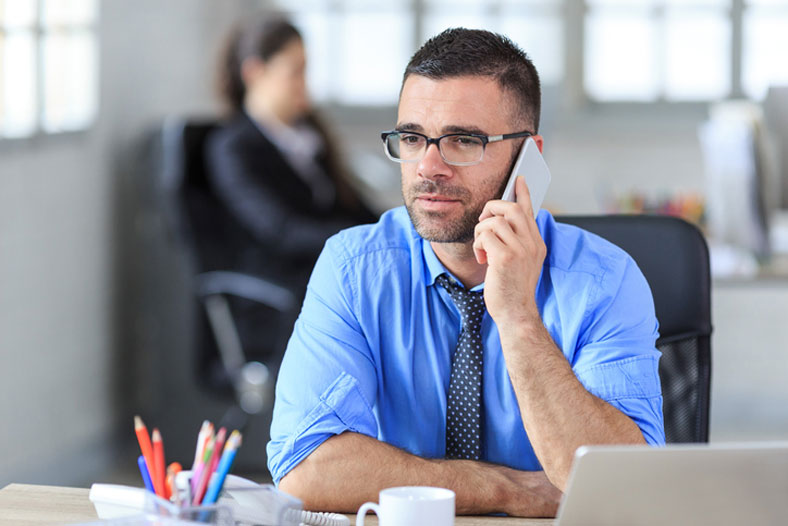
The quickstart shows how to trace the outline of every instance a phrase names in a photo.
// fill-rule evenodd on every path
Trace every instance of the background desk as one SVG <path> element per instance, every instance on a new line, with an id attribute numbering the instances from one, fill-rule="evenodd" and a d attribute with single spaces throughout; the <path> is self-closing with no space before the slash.
<path id="1" fill-rule="evenodd" d="M 89 500 L 87 489 L 17 484 L 11 484 L 0 490 L 0 526 L 38 526 L 86 522 L 98 519 L 92 504 Z M 455 526 L 549 526 L 554 522 L 550 519 L 528 519 L 485 517 L 456 517 Z M 372 515 L 364 522 L 372 526 L 377 525 L 376 517 Z M 355 525 L 355 517 L 350 515 L 351 525 Z"/>

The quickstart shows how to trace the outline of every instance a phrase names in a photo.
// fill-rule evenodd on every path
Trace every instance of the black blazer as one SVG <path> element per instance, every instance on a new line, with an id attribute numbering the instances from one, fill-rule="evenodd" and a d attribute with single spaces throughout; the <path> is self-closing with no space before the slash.
<path id="1" fill-rule="evenodd" d="M 338 200 L 326 209 L 320 210 L 313 205 L 312 190 L 296 173 L 277 148 L 246 114 L 241 114 L 212 134 L 208 140 L 206 151 L 209 180 L 218 198 L 239 223 L 251 234 L 258 246 L 248 248 L 246 270 L 259 270 L 260 274 L 276 278 L 308 273 L 321 250 L 326 239 L 341 229 L 357 224 L 376 221 L 376 216 L 364 207 L 350 209 L 341 205 Z M 339 175 L 331 173 L 331 165 L 327 153 L 317 160 L 334 181 Z"/>

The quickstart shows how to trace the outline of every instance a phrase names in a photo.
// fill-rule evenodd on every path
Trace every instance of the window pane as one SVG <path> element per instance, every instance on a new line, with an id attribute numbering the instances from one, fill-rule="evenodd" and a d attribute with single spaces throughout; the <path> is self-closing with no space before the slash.
<path id="1" fill-rule="evenodd" d="M 647 7 L 665 5 L 671 5 L 687 7 L 698 6 L 706 6 L 729 7 L 732 0 L 586 0 L 590 6 L 609 6 L 624 7 L 628 6 Z"/>
<path id="2" fill-rule="evenodd" d="M 588 94 L 593 98 L 600 100 L 630 100 L 645 101 L 657 99 L 658 91 L 658 69 L 655 45 L 655 31 L 654 22 L 647 11 L 633 12 L 606 11 L 602 13 L 593 13 L 588 16 L 586 22 L 585 68 L 585 83 Z"/>
<path id="3" fill-rule="evenodd" d="M 746 0 L 746 5 L 761 6 L 771 6 L 788 7 L 788 2 L 785 0 Z"/>
<path id="4" fill-rule="evenodd" d="M 35 129 L 36 94 L 35 77 L 35 47 L 33 35 L 29 32 L 20 31 L 4 36 L 0 35 L 0 136 L 11 137 L 21 137 L 31 135 Z"/>
<path id="5" fill-rule="evenodd" d="M 508 6 L 561 6 L 565 0 L 501 0 L 501 5 L 505 8 Z"/>
<path id="6" fill-rule="evenodd" d="M 83 129 L 91 123 L 96 113 L 97 87 L 96 70 L 97 54 L 95 38 L 89 31 L 79 31 L 66 33 L 55 33 L 44 36 L 42 40 L 44 78 L 44 102 L 41 123 L 45 131 L 53 132 Z"/>
<path id="7" fill-rule="evenodd" d="M 543 84 L 558 84 L 564 77 L 564 60 L 563 27 L 559 15 L 541 14 L 526 15 L 506 13 L 505 9 L 502 13 L 502 22 L 500 30 L 520 46 L 532 60 L 539 74 Z"/>
<path id="8" fill-rule="evenodd" d="M 730 90 L 730 20 L 721 12 L 710 12 L 706 10 L 690 11 L 671 10 L 666 17 L 664 42 L 666 46 L 666 75 L 665 94 L 668 99 L 714 99 L 726 96 Z"/>
<path id="9" fill-rule="evenodd" d="M 762 99 L 770 85 L 783 84 L 788 84 L 788 61 L 785 56 L 785 51 L 788 47 L 788 13 L 775 13 L 771 10 L 751 9 L 745 14 L 744 25 L 743 60 L 743 85 L 746 93 L 756 99 Z"/>
<path id="10" fill-rule="evenodd" d="M 426 0 L 425 4 L 429 10 L 440 11 L 447 13 L 451 11 L 461 11 L 466 12 L 470 10 L 475 10 L 480 12 L 485 10 L 484 2 L 481 2 L 477 0 Z"/>
<path id="11" fill-rule="evenodd" d="M 671 6 L 682 7 L 706 6 L 713 7 L 730 7 L 732 3 L 732 0 L 665 0 L 666 4 Z"/>
<path id="12" fill-rule="evenodd" d="M 0 26 L 10 29 L 24 27 L 30 27 L 35 23 L 36 17 L 36 0 L 0 0 Z"/>
<path id="13" fill-rule="evenodd" d="M 334 91 L 334 87 L 332 83 L 336 76 L 335 70 L 338 66 L 340 49 L 334 30 L 339 23 L 340 19 L 337 15 L 318 11 L 300 12 L 293 16 L 293 21 L 301 33 L 304 40 L 307 58 L 307 82 L 311 97 L 316 101 L 321 102 L 332 98 Z"/>
<path id="14" fill-rule="evenodd" d="M 337 101 L 352 104 L 395 104 L 398 96 L 402 75 L 411 53 L 411 15 L 405 11 L 376 13 L 362 12 L 345 14 L 340 29 L 343 48 L 339 51 L 342 61 L 332 75 L 338 82 Z"/>
<path id="15" fill-rule="evenodd" d="M 608 7 L 612 6 L 617 7 L 634 7 L 639 8 L 653 6 L 659 4 L 661 0 L 586 0 L 587 4 L 592 7 L 601 6 Z"/>
<path id="16" fill-rule="evenodd" d="M 463 27 L 471 29 L 485 29 L 494 31 L 498 30 L 485 9 L 483 3 L 478 2 L 471 6 L 461 9 L 432 9 L 424 16 L 423 31 L 421 43 L 449 28 L 456 27 Z"/>
<path id="17" fill-rule="evenodd" d="M 61 25 L 87 25 L 94 22 L 97 14 L 97 0 L 43 0 L 43 6 L 42 21 L 45 26 Z"/>

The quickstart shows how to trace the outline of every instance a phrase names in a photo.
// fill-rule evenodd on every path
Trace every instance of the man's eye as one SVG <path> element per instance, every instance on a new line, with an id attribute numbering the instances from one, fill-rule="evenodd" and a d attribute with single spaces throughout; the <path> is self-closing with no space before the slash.
<path id="1" fill-rule="evenodd" d="M 409 135 L 401 134 L 400 137 L 400 141 L 408 145 L 415 145 L 421 142 L 423 138 L 417 135 Z"/>
<path id="2" fill-rule="evenodd" d="M 476 146 L 481 145 L 481 140 L 475 137 L 471 136 L 452 136 L 452 142 L 458 146 L 468 147 L 471 146 Z"/>

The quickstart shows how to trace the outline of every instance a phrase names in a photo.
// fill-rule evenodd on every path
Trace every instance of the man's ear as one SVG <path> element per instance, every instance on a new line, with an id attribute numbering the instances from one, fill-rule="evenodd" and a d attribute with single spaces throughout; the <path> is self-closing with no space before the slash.
<path id="1" fill-rule="evenodd" d="M 541 153 L 543 153 L 543 145 L 544 141 L 542 136 L 540 135 L 533 135 L 531 137 L 537 145 L 540 152 Z"/>

